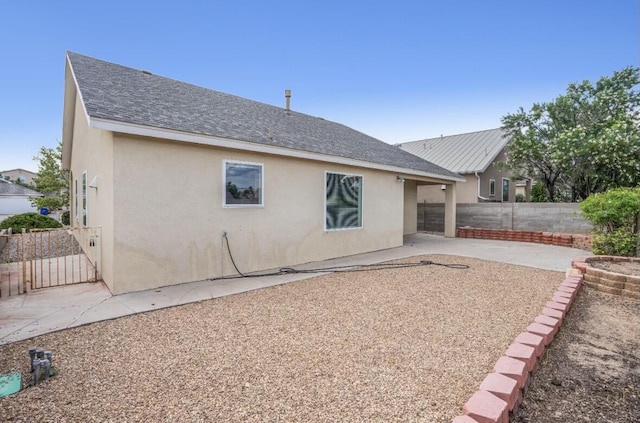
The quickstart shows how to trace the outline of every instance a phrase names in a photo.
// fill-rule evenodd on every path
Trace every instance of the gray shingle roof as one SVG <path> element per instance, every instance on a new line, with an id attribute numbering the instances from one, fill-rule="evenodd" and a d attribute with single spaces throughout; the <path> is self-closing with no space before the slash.
<path id="1" fill-rule="evenodd" d="M 30 189 L 18 184 L 11 183 L 11 182 L 0 179 L 0 195 L 10 195 L 33 196 L 40 196 L 43 195 L 34 190 Z"/>
<path id="2" fill-rule="evenodd" d="M 484 172 L 497 156 L 505 147 L 511 138 L 504 138 L 505 133 L 500 128 L 494 129 L 422 140 L 404 143 L 400 144 L 401 149 L 460 174 L 467 174 L 477 172 Z"/>
<path id="3" fill-rule="evenodd" d="M 452 172 L 341 124 L 293 111 L 287 114 L 284 109 L 148 73 L 74 53 L 68 52 L 68 59 L 88 115 L 93 118 L 171 130 L 192 134 L 211 136 L 340 157 L 424 172 L 449 178 L 461 178 Z"/>

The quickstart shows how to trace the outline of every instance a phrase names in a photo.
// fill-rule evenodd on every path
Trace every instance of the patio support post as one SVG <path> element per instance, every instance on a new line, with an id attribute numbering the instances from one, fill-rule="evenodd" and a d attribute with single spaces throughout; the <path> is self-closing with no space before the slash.
<path id="1" fill-rule="evenodd" d="M 27 291 L 27 280 L 26 257 L 26 228 L 22 228 L 21 246 L 22 248 L 21 256 L 22 262 L 22 274 L 23 288 L 23 292 L 26 293 Z"/>
<path id="2" fill-rule="evenodd" d="M 455 182 L 446 185 L 445 196 L 445 206 L 444 237 L 455 237 L 456 233 L 456 183 Z"/>

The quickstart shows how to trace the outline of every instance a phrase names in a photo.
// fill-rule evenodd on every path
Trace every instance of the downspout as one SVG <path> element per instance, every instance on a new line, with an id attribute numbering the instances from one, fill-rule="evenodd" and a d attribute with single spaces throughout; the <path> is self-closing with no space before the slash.
<path id="1" fill-rule="evenodd" d="M 480 177 L 477 172 L 474 172 L 474 173 L 477 179 L 477 197 L 482 200 L 485 201 L 491 201 L 487 198 L 483 197 L 480 195 L 481 189 L 481 184 Z"/>

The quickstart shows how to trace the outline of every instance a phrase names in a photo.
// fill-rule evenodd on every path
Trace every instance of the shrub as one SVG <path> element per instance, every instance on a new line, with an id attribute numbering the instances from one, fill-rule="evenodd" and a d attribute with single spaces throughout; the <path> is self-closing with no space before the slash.
<path id="1" fill-rule="evenodd" d="M 537 203 L 546 202 L 548 201 L 547 193 L 544 184 L 540 182 L 537 182 L 532 186 L 531 191 L 531 202 Z"/>
<path id="2" fill-rule="evenodd" d="M 64 225 L 70 225 L 70 211 L 66 210 L 68 211 L 64 211 L 61 216 L 61 223 Z"/>
<path id="3" fill-rule="evenodd" d="M 606 234 L 598 233 L 594 233 L 592 240 L 592 250 L 594 254 L 599 255 L 628 256 L 633 256 L 635 255 L 638 238 L 638 234 L 630 233 L 625 227 Z"/>
<path id="4" fill-rule="evenodd" d="M 636 254 L 638 235 L 637 221 L 640 210 L 640 188 L 616 188 L 605 192 L 592 195 L 580 204 L 582 216 L 594 225 L 593 250 L 594 254 L 602 254 L 624 256 L 632 256 Z"/>
<path id="5" fill-rule="evenodd" d="M 62 227 L 61 223 L 54 219 L 37 213 L 26 213 L 12 216 L 0 222 L 0 229 L 6 229 L 11 228 L 13 233 L 20 233 L 23 227 L 28 230 L 33 229 L 60 228 Z"/>
<path id="6" fill-rule="evenodd" d="M 517 203 L 521 203 L 525 202 L 525 196 L 522 194 L 516 194 L 516 201 Z"/>

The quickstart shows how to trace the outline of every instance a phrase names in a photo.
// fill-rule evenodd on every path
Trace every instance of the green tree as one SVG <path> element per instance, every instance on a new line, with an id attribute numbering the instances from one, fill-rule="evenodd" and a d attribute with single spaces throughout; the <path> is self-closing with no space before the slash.
<path id="1" fill-rule="evenodd" d="M 35 190 L 36 189 L 34 185 L 29 183 L 23 182 L 22 180 L 18 179 L 14 180 L 16 181 L 11 181 L 14 183 L 18 185 L 20 185 L 27 188 Z"/>
<path id="2" fill-rule="evenodd" d="M 33 158 L 38 162 L 38 172 L 34 180 L 35 189 L 44 195 L 44 197 L 29 197 L 33 206 L 38 208 L 47 207 L 53 210 L 69 208 L 69 175 L 67 170 L 63 169 L 62 164 L 62 144 L 60 141 L 55 148 L 51 148 L 41 147 L 38 155 Z"/>
<path id="3" fill-rule="evenodd" d="M 544 184 L 548 201 L 579 201 L 585 199 L 591 194 L 618 187 L 631 187 L 640 185 L 640 94 L 637 88 L 640 83 L 640 70 L 636 68 L 626 68 L 610 77 L 602 77 L 595 85 L 588 81 L 570 84 L 565 94 L 548 103 L 535 103 L 528 112 L 521 107 L 517 113 L 504 115 L 502 119 L 503 129 L 513 138 L 507 149 L 507 163 L 510 168 L 525 170 L 528 176 Z"/>

